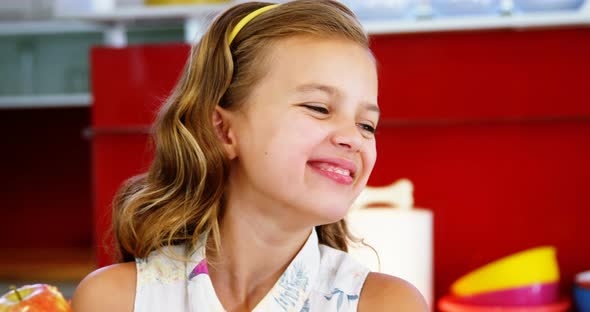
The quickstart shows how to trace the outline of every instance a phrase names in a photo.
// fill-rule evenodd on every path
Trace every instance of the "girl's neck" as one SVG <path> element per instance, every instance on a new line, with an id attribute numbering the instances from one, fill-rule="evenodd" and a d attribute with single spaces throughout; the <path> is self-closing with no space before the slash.
<path id="1" fill-rule="evenodd" d="M 245 310 L 251 311 L 256 305 L 270 290 L 309 237 L 311 230 L 309 226 L 297 228 L 281 226 L 277 221 L 259 214 L 254 213 L 254 210 L 242 204 L 238 207 L 228 202 L 220 228 L 221 240 L 221 256 L 218 262 L 209 267 L 209 274 L 218 297 L 221 302 L 228 311 Z"/>

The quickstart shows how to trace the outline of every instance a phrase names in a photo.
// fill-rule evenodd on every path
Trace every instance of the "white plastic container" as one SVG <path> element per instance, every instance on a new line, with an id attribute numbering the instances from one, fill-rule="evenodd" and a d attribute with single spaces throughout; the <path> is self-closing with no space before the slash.
<path id="1" fill-rule="evenodd" d="M 369 267 L 373 271 L 384 273 L 402 278 L 415 285 L 431 307 L 433 306 L 433 214 L 430 210 L 414 208 L 413 191 L 413 185 L 409 180 L 403 179 L 387 186 L 377 187 L 366 187 L 354 203 L 347 217 L 347 221 L 352 234 L 357 238 L 361 238 L 370 246 L 362 245 L 356 245 L 350 246 L 349 253 L 358 261 Z"/>

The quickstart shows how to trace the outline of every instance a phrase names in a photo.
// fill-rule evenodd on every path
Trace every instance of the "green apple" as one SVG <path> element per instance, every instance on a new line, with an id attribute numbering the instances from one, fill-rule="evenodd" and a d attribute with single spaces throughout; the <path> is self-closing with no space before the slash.
<path id="1" fill-rule="evenodd" d="M 0 312 L 73 312 L 70 306 L 56 287 L 45 284 L 35 284 L 33 285 L 26 285 L 17 289 L 14 286 L 11 291 L 0 297 Z"/>

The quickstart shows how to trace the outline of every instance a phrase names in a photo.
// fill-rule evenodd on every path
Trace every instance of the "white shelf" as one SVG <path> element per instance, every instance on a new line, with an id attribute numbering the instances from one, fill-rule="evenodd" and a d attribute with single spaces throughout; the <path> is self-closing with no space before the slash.
<path id="1" fill-rule="evenodd" d="M 474 16 L 452 17 L 439 17 L 434 19 L 424 20 L 407 20 L 367 21 L 363 23 L 369 34 L 388 34 L 426 32 L 455 31 L 494 29 L 514 29 L 531 28 L 554 27 L 583 26 L 590 26 L 590 12 L 580 11 L 573 12 L 533 13 L 503 16 Z"/>
<path id="2" fill-rule="evenodd" d="M 45 21 L 26 21 L 4 22 L 0 22 L 0 36 L 25 35 L 50 34 L 77 33 L 86 33 L 93 32 L 100 33 L 104 31 L 105 27 L 99 24 L 72 20 L 47 20 Z"/>
<path id="3" fill-rule="evenodd" d="M 0 35 L 51 34 L 85 32 L 103 32 L 106 45 L 119 46 L 125 46 L 127 41 L 126 33 L 128 25 L 140 22 L 158 24 L 158 21 L 167 20 L 178 21 L 184 23 L 186 42 L 192 42 L 203 33 L 214 16 L 234 4 L 230 3 L 220 4 L 175 5 L 165 6 L 127 6 L 108 11 L 68 13 L 58 16 L 59 20 L 46 21 L 14 22 L 0 22 Z M 514 29 L 548 27 L 590 26 L 590 0 L 584 7 L 578 11 L 562 12 L 534 13 L 524 13 L 502 16 L 475 16 L 437 17 L 430 19 L 395 19 L 380 21 L 362 21 L 369 34 L 390 34 L 428 32 L 481 30 L 490 29 Z"/>
<path id="4" fill-rule="evenodd" d="M 57 16 L 59 18 L 76 19 L 80 19 L 94 22 L 107 23 L 125 22 L 143 20 L 173 19 L 200 18 L 207 18 L 219 13 L 236 4 L 228 3 L 222 4 L 207 4 L 185 5 L 168 5 L 146 6 L 129 6 L 117 8 L 115 10 L 107 11 L 71 13 L 67 13 Z"/>
<path id="5" fill-rule="evenodd" d="M 65 13 L 57 16 L 58 18 L 80 20 L 101 24 L 107 27 L 104 33 L 104 41 L 106 45 L 117 47 L 123 47 L 127 45 L 127 24 L 145 21 L 177 20 L 184 22 L 185 42 L 193 42 L 203 34 L 214 16 L 233 5 L 232 3 L 223 3 L 221 4 L 174 5 L 152 6 L 130 6 L 117 8 L 113 10 L 106 11 L 71 13 Z"/>
<path id="6" fill-rule="evenodd" d="M 71 107 L 90 107 L 92 100 L 91 94 L 86 93 L 80 93 L 76 94 L 57 94 L 39 95 L 7 96 L 0 96 L 0 109 L 46 108 Z"/>
<path id="7" fill-rule="evenodd" d="M 539 13 L 526 13 L 502 16 L 472 16 L 450 17 L 437 17 L 430 19 L 405 19 L 381 21 L 362 21 L 369 34 L 391 34 L 425 32 L 454 31 L 493 29 L 511 29 L 547 27 L 590 26 L 590 4 L 587 3 L 585 7 L 578 11 Z M 179 20 L 185 23 L 185 38 L 187 42 L 192 42 L 204 32 L 214 15 L 233 5 L 232 3 L 218 4 L 181 5 L 173 6 L 145 6 L 125 7 L 110 11 L 64 15 L 63 18 L 83 20 L 102 24 L 111 27 L 105 33 L 105 43 L 114 46 L 126 46 L 126 25 L 131 22 L 144 21 L 155 21 L 165 19 Z"/>

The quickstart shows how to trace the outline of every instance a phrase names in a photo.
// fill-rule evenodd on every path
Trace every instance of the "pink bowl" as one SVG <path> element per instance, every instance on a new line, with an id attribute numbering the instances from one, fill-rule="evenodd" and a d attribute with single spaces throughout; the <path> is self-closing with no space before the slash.
<path id="1" fill-rule="evenodd" d="M 517 306 L 484 305 L 465 304 L 465 303 L 458 302 L 454 296 L 445 296 L 438 301 L 438 307 L 440 311 L 445 312 L 563 312 L 568 310 L 571 304 L 570 299 L 568 298 L 563 298 L 557 302 L 551 304 L 541 305 Z"/>
<path id="2" fill-rule="evenodd" d="M 467 296 L 455 296 L 456 301 L 464 304 L 506 306 L 517 306 L 540 305 L 552 304 L 559 301 L 559 282 L 554 282 L 552 283 L 536 284 L 520 287 L 506 289 Z"/>

